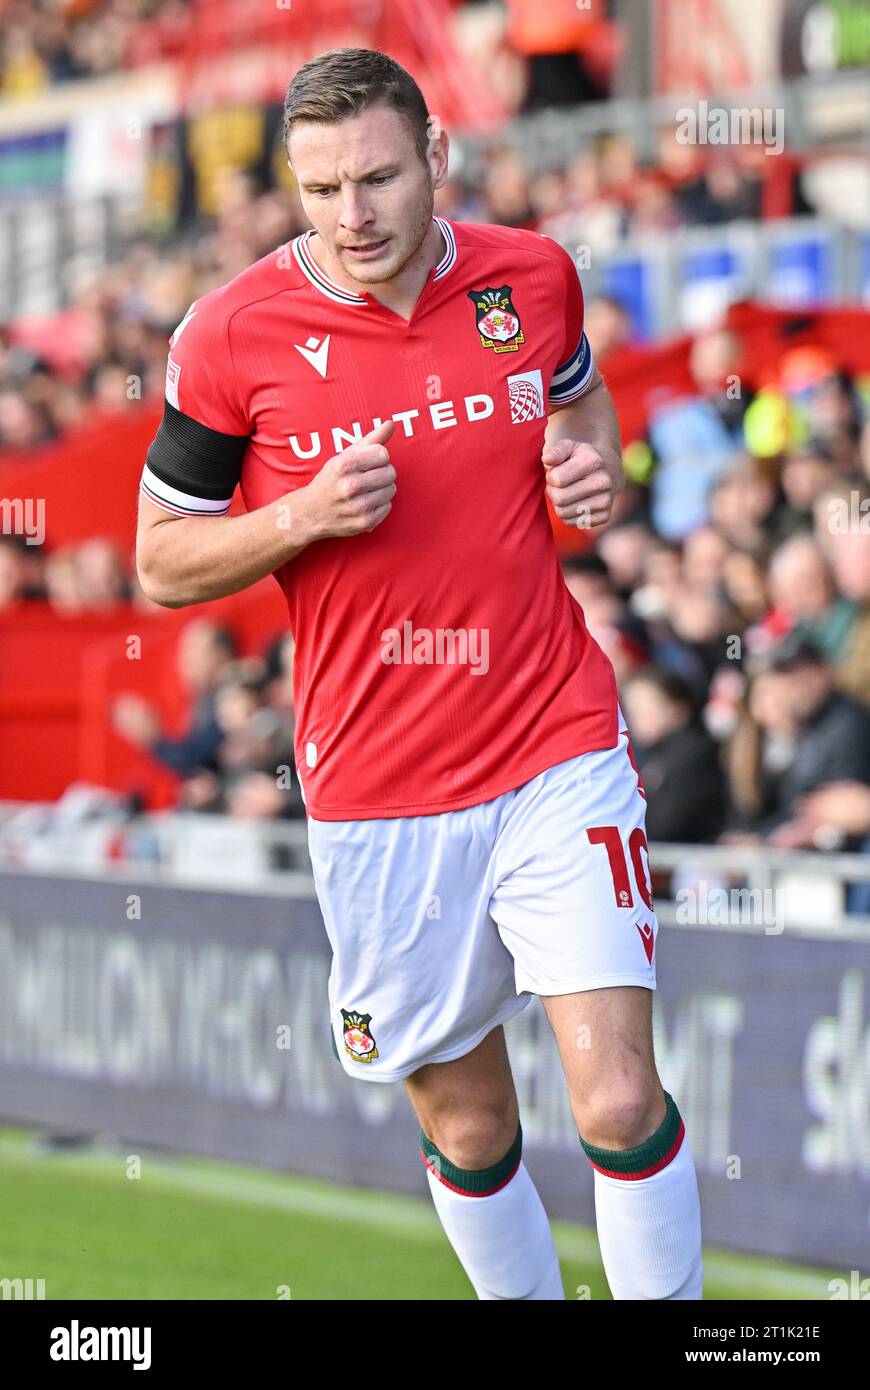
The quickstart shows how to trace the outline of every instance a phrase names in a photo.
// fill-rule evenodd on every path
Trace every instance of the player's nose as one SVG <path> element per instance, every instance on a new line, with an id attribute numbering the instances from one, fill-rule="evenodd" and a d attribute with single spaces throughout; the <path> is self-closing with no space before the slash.
<path id="1" fill-rule="evenodd" d="M 342 193 L 341 226 L 349 232 L 357 232 L 365 229 L 372 219 L 372 210 L 361 193 L 351 188 Z"/>

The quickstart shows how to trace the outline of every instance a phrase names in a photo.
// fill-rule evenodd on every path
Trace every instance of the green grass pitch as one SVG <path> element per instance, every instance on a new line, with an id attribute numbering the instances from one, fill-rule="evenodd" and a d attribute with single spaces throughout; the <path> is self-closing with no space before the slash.
<path id="1" fill-rule="evenodd" d="M 473 1291 L 446 1240 L 428 1198 L 363 1191 L 216 1161 L 141 1154 L 141 1178 L 127 1177 L 127 1151 L 96 1150 L 46 1151 L 24 1132 L 0 1130 L 0 1278 L 44 1279 L 46 1299 L 401 1300 L 473 1300 Z M 709 1249 L 705 1250 L 705 1299 L 827 1299 L 830 1273 Z M 593 1230 L 565 1222 L 553 1223 L 567 1298 L 609 1299 Z"/>

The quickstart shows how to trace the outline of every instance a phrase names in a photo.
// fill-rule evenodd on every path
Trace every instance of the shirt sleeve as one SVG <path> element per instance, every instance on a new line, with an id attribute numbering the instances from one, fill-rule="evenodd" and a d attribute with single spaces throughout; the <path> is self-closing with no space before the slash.
<path id="1" fill-rule="evenodd" d="M 582 288 L 576 265 L 566 250 L 553 241 L 561 273 L 560 288 L 564 310 L 564 343 L 562 356 L 554 371 L 549 390 L 548 403 L 553 410 L 571 403 L 580 397 L 590 385 L 595 366 L 590 346 L 584 331 L 584 305 Z"/>
<path id="2" fill-rule="evenodd" d="M 212 516 L 225 514 L 229 509 L 251 434 L 250 424 L 234 391 L 235 378 L 225 320 L 199 301 L 193 304 L 170 339 L 163 418 L 147 454 L 140 484 L 141 492 L 164 510 L 182 516 Z"/>

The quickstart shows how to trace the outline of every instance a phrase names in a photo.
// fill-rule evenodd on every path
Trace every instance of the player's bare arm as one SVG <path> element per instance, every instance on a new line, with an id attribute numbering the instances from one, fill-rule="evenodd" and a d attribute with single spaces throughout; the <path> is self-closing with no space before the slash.
<path id="1" fill-rule="evenodd" d="M 136 552 L 138 577 L 146 595 L 161 606 L 175 608 L 219 598 L 245 589 L 292 559 L 312 542 L 332 537 L 351 537 L 373 530 L 389 513 L 395 493 L 395 474 L 386 445 L 396 426 L 391 418 L 373 430 L 359 442 L 329 459 L 310 483 L 268 505 L 240 516 L 190 517 L 172 515 L 140 494 Z"/>
<path id="2" fill-rule="evenodd" d="M 609 521 L 615 496 L 625 485 L 619 426 L 613 401 L 600 373 L 596 367 L 591 383 L 579 400 L 549 414 L 542 460 L 547 471 L 546 488 L 556 513 L 565 523 L 585 528 L 600 526 Z"/>

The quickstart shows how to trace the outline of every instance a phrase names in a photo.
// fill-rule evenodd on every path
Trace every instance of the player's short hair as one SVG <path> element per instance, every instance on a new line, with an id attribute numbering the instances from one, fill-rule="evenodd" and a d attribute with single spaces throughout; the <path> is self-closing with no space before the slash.
<path id="1" fill-rule="evenodd" d="M 400 112 L 411 129 L 419 157 L 425 163 L 427 159 L 430 134 L 430 117 L 424 96 L 412 76 L 392 57 L 378 50 L 355 48 L 337 48 L 322 53 L 299 68 L 289 85 L 284 105 L 283 126 L 284 143 L 289 155 L 289 143 L 293 128 L 303 121 L 330 124 L 350 118 L 372 105 L 382 102 Z"/>

